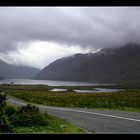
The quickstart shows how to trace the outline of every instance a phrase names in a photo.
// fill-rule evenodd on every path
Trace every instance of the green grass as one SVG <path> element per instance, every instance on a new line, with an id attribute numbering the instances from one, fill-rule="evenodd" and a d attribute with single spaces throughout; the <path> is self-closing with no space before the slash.
<path id="1" fill-rule="evenodd" d="M 49 121 L 48 125 L 44 126 L 40 126 L 24 127 L 16 127 L 15 129 L 15 133 L 31 133 L 31 134 L 33 133 L 44 134 L 42 133 L 47 134 L 83 134 L 87 133 L 85 129 L 79 127 L 68 122 L 64 120 L 59 119 L 53 116 L 47 115 L 46 117 L 47 121 Z"/>
<path id="2" fill-rule="evenodd" d="M 46 111 L 46 113 L 41 113 L 41 116 L 42 114 L 44 120 L 46 123 L 46 124 L 41 126 L 41 125 L 28 126 L 24 126 L 16 125 L 13 124 L 14 128 L 14 132 L 11 132 L 15 134 L 16 133 L 26 133 L 30 134 L 34 133 L 37 134 L 35 133 L 42 134 L 83 134 L 92 133 L 94 132 L 89 132 L 85 129 L 75 125 L 65 120 L 60 119 L 54 116 L 48 115 Z M 13 113 L 17 113 L 17 112 L 20 108 L 20 107 L 14 104 L 12 104 L 8 102 L 7 101 L 5 108 L 6 109 L 8 107 L 12 107 L 8 109 L 12 110 L 10 109 L 13 108 L 15 109 L 13 110 L 17 111 Z"/>
<path id="3" fill-rule="evenodd" d="M 17 85 L 6 84 L 2 84 L 1 86 L 0 84 L 0 89 L 5 90 L 18 90 L 25 91 L 23 90 L 30 91 L 44 91 L 49 90 L 52 88 L 50 86 L 37 84 L 38 85 L 21 85 L 15 84 Z"/>
<path id="4" fill-rule="evenodd" d="M 32 85 L 28 86 L 24 85 L 1 85 L 0 88 L 1 88 L 10 95 L 24 100 L 30 102 L 39 104 L 43 104 L 51 106 L 68 107 L 72 107 L 91 108 L 95 108 L 114 109 L 120 110 L 135 111 L 140 112 L 140 89 L 138 89 L 130 88 L 125 91 L 123 91 L 116 93 L 86 93 L 66 92 L 52 92 L 48 90 L 53 88 L 54 87 L 39 85 Z M 74 89 L 74 87 L 69 87 L 69 89 Z M 84 90 L 84 88 L 88 89 L 88 87 L 83 87 Z M 89 89 L 93 88 L 95 87 L 89 87 Z M 78 88 L 77 86 L 76 89 Z"/>

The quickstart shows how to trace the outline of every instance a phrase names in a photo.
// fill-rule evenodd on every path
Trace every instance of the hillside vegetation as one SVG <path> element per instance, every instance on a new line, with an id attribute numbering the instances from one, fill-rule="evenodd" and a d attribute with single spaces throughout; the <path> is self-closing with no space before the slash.
<path id="1" fill-rule="evenodd" d="M 72 90 L 61 92 L 55 92 L 48 90 L 52 88 L 49 87 L 47 90 L 47 85 L 45 90 L 45 84 L 43 88 L 43 86 L 39 86 L 37 87 L 32 85 L 28 86 L 24 86 L 20 85 L 21 86 L 12 85 L 14 86 L 3 85 L 2 87 L 8 95 L 16 97 L 24 100 L 30 102 L 39 104 L 43 104 L 51 106 L 68 107 L 72 107 L 91 108 L 95 108 L 114 109 L 124 110 L 133 111 L 140 111 L 140 89 L 133 89 L 135 88 L 126 89 L 126 91 L 115 92 L 109 93 L 78 93 L 71 91 L 75 88 L 69 88 Z"/>

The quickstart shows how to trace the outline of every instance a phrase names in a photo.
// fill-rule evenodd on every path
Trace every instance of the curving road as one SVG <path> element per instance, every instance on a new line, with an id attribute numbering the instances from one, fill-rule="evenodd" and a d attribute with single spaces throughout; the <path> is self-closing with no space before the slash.
<path id="1" fill-rule="evenodd" d="M 111 110 L 107 110 L 91 109 L 73 108 L 56 107 L 52 107 L 48 106 L 35 104 L 36 105 L 39 107 L 40 111 L 45 112 L 46 112 L 51 115 L 56 116 L 62 119 L 64 119 L 75 124 L 88 130 L 96 134 L 140 134 L 140 113 L 136 112 L 117 111 Z M 7 96 L 8 102 L 18 105 L 26 105 L 27 103 L 27 102 L 8 96 L 8 98 Z"/>

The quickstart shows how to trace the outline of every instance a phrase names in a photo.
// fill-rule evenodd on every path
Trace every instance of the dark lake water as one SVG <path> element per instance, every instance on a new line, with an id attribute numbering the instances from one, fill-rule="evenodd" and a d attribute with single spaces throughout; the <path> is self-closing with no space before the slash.
<path id="1" fill-rule="evenodd" d="M 111 85 L 109 84 L 101 84 L 93 83 L 79 82 L 65 81 L 61 81 L 47 80 L 39 80 L 25 79 L 3 79 L 5 80 L 0 80 L 0 84 L 11 84 L 11 82 L 14 82 L 14 84 L 22 84 L 31 85 L 40 84 L 54 86 L 89 86 L 104 85 Z"/>

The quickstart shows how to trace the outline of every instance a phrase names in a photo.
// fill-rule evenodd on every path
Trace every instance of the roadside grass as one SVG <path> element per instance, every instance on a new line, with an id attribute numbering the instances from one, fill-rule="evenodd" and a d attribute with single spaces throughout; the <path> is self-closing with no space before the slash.
<path id="1" fill-rule="evenodd" d="M 129 88 L 124 91 L 122 91 L 113 93 L 78 93 L 70 91 L 68 92 L 66 91 L 62 92 L 52 92 L 48 90 L 52 88 L 53 87 L 40 85 L 36 85 L 29 86 L 21 85 L 1 85 L 3 89 L 7 94 L 24 100 L 30 102 L 34 103 L 47 105 L 52 106 L 67 107 L 71 107 L 90 108 L 96 108 L 109 109 L 122 110 L 129 111 L 140 112 L 140 89 Z M 74 89 L 74 87 L 69 87 L 69 89 Z M 89 87 L 93 89 L 95 87 Z M 84 87 L 87 89 L 88 89 L 88 87 Z M 29 89 L 30 86 L 30 91 Z M 45 89 L 46 87 L 46 91 Z"/>
<path id="2" fill-rule="evenodd" d="M 87 133 L 85 129 L 79 127 L 64 120 L 59 119 L 53 116 L 47 115 L 46 118 L 47 121 L 49 122 L 48 125 L 44 126 L 40 126 L 24 127 L 16 127 L 15 129 L 15 133 L 26 133 L 35 134 L 33 133 L 38 134 L 36 133 L 41 134 L 85 134 Z"/>
<path id="3" fill-rule="evenodd" d="M 38 112 L 40 110 L 34 110 L 33 111 L 33 106 L 31 107 L 28 103 L 28 105 L 22 108 L 16 105 L 12 104 L 7 101 L 5 106 L 4 109 L 4 113 L 8 118 L 8 120 L 12 126 L 12 132 L 8 132 L 6 133 L 18 134 L 25 134 L 23 133 L 30 134 L 83 134 L 92 133 L 94 132 L 90 132 L 85 129 L 75 125 L 65 120 L 57 118 L 58 117 L 52 116 L 47 114 L 47 112 L 44 113 Z M 0 127 L 2 127 L 1 125 L 0 123 Z M 38 109 L 36 108 L 34 108 L 34 109 Z M 27 109 L 28 106 L 28 111 Z M 34 117 L 32 116 L 36 116 Z M 41 120 L 40 118 L 41 116 Z M 23 121 L 24 119 L 24 123 Z M 0 132 L 1 134 L 1 130 Z M 7 132 L 3 132 L 5 133 Z M 39 117 L 39 120 L 38 118 Z M 31 118 L 33 119 L 30 119 Z"/>

